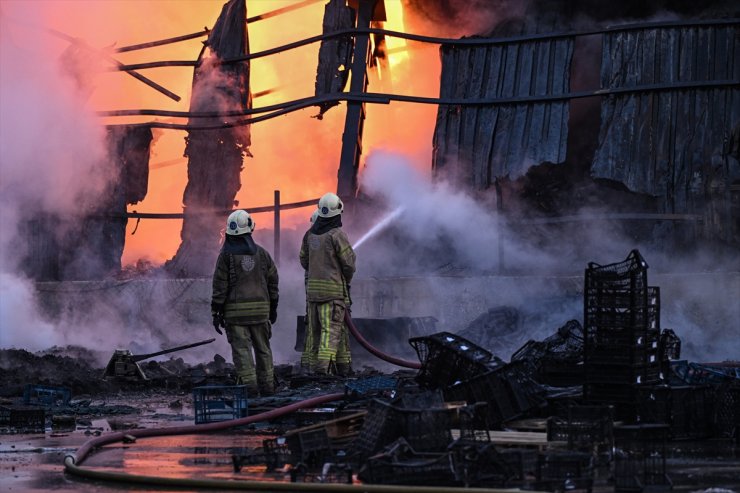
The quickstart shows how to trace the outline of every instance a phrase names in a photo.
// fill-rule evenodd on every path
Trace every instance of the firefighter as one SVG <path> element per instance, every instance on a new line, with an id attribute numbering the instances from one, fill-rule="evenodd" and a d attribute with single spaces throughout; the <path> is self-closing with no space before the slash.
<path id="1" fill-rule="evenodd" d="M 348 331 L 344 321 L 344 314 L 351 304 L 350 291 L 350 284 L 355 271 L 355 254 L 346 235 L 341 229 L 342 221 L 343 203 L 336 194 L 326 193 L 319 201 L 317 218 L 303 239 L 299 256 L 300 263 L 307 272 L 306 294 L 308 309 L 308 317 L 304 350 L 301 359 L 301 367 L 304 372 L 324 374 L 335 372 L 341 376 L 348 376 L 351 372 L 351 360 Z"/>
<path id="2" fill-rule="evenodd" d="M 254 241 L 251 234 L 256 224 L 245 210 L 236 210 L 227 219 L 225 240 L 217 261 L 213 279 L 212 312 L 214 329 L 221 335 L 221 327 L 225 327 L 227 339 L 231 346 L 238 384 L 246 385 L 249 395 L 260 395 L 265 396 L 274 394 L 273 358 L 270 343 L 272 326 L 276 321 L 279 296 L 277 269 L 269 253 Z"/>

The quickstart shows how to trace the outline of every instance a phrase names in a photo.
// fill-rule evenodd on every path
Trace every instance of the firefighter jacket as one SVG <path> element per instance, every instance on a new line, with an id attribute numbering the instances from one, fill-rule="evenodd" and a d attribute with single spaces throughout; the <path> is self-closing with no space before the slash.
<path id="1" fill-rule="evenodd" d="M 307 272 L 307 278 L 306 297 L 308 302 L 325 302 L 335 300 L 349 301 L 348 287 L 355 272 L 355 253 L 345 233 L 339 228 L 334 228 L 322 234 L 316 234 L 311 231 L 307 232 L 303 239 L 299 257 L 301 265 Z"/>
<path id="2" fill-rule="evenodd" d="M 224 318 L 227 323 L 240 325 L 268 322 L 271 304 L 276 310 L 279 296 L 277 268 L 268 252 L 254 243 L 254 254 L 238 254 L 221 252 L 217 261 L 213 279 L 213 285 L 212 306 L 223 306 Z"/>

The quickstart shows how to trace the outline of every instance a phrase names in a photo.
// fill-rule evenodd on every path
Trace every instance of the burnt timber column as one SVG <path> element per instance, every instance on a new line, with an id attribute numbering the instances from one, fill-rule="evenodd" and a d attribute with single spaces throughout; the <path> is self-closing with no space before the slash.
<path id="1" fill-rule="evenodd" d="M 174 258 L 166 264 L 167 271 L 178 277 L 203 277 L 212 275 L 227 214 L 236 205 L 234 199 L 241 186 L 240 175 L 245 155 L 249 156 L 250 135 L 248 126 L 221 127 L 237 118 L 218 117 L 214 118 L 192 118 L 190 125 L 212 127 L 208 129 L 192 129 L 186 139 L 185 154 L 188 158 L 188 182 L 183 196 L 184 214 L 181 236 L 182 242 Z M 249 60 L 238 63 L 221 64 L 220 60 L 239 57 L 249 53 L 245 0 L 230 0 L 224 7 L 209 36 L 194 73 L 190 112 L 212 112 L 243 111 L 252 106 L 249 88 Z"/>
<path id="2" fill-rule="evenodd" d="M 365 117 L 365 103 L 357 101 L 348 102 L 342 142 L 342 146 L 338 176 L 337 194 L 346 202 L 355 198 L 357 190 L 357 178 L 360 156 L 362 152 L 362 135 Z M 356 34 L 351 70 L 350 92 L 354 94 L 364 93 L 367 89 L 368 81 L 366 68 L 370 49 L 369 34 Z M 359 30 L 369 28 L 377 0 L 359 0 L 356 26 Z"/>

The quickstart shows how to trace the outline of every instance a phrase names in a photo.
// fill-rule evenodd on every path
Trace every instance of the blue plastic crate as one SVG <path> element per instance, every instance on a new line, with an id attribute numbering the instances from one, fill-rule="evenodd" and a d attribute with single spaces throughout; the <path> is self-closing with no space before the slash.
<path id="1" fill-rule="evenodd" d="M 372 393 L 389 390 L 395 390 L 398 385 L 398 379 L 386 376 L 372 376 L 374 377 L 363 378 L 349 381 L 345 383 L 345 389 L 347 393 L 354 393 L 362 395 Z"/>
<path id="2" fill-rule="evenodd" d="M 203 386 L 193 388 L 193 404 L 195 415 L 195 424 L 200 424 L 230 420 L 242 418 L 247 416 L 248 411 L 247 388 L 243 385 L 237 386 Z"/>
<path id="3" fill-rule="evenodd" d="M 67 388 L 50 386 L 36 385 L 27 384 L 24 389 L 23 401 L 25 405 L 37 405 L 47 407 L 60 407 L 67 406 L 71 399 L 71 390 Z"/>

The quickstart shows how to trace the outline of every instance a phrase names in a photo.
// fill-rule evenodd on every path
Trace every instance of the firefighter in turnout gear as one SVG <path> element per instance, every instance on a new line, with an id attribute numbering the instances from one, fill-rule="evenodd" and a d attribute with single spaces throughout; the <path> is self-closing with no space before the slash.
<path id="1" fill-rule="evenodd" d="M 301 359 L 302 371 L 323 374 L 333 371 L 342 376 L 351 374 L 351 360 L 348 331 L 344 321 L 345 312 L 351 303 L 350 294 L 350 284 L 355 271 L 355 253 L 346 235 L 341 229 L 343 205 L 339 197 L 332 193 L 327 193 L 319 201 L 317 218 L 303 239 L 299 256 L 301 264 L 307 273 L 307 282 L 306 293 L 308 309 L 308 316 L 304 349 Z"/>
<path id="2" fill-rule="evenodd" d="M 276 321 L 279 295 L 277 269 L 269 253 L 254 242 L 251 234 L 256 224 L 245 210 L 236 210 L 227 219 L 225 241 L 217 261 L 213 278 L 212 312 L 214 329 L 221 334 L 221 327 L 225 327 L 227 338 L 231 346 L 238 384 L 246 385 L 249 395 L 272 395 L 274 391 L 273 358 L 270 345 L 271 327 Z"/>

